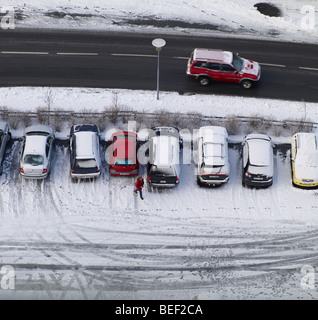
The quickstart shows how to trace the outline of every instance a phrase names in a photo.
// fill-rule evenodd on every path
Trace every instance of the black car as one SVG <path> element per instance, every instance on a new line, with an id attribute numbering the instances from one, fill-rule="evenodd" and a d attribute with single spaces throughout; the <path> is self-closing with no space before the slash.
<path id="1" fill-rule="evenodd" d="M 149 158 L 147 172 L 147 179 L 150 186 L 155 187 L 174 187 L 179 183 L 180 171 L 179 159 L 180 145 L 181 141 L 179 135 L 179 129 L 172 127 L 153 127 L 149 136 Z"/>
<path id="2" fill-rule="evenodd" d="M 71 174 L 72 179 L 86 179 L 97 178 L 100 174 L 100 164 L 101 164 L 99 152 L 99 130 L 96 125 L 86 124 L 80 124 L 72 127 L 70 131 L 69 141 L 70 143 L 70 152 Z"/>

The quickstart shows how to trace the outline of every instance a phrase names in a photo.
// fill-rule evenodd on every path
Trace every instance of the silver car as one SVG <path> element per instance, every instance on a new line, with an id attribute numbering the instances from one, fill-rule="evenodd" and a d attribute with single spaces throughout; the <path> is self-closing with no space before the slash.
<path id="1" fill-rule="evenodd" d="M 33 125 L 25 129 L 23 140 L 21 156 L 20 161 L 20 172 L 21 176 L 30 179 L 43 179 L 47 177 L 51 170 L 51 161 L 53 145 L 55 138 L 54 130 L 50 126 L 46 125 Z"/>
<path id="2" fill-rule="evenodd" d="M 11 134 L 9 131 L 9 127 L 7 123 L 3 121 L 1 121 L 0 124 L 0 174 L 2 174 L 3 170 L 3 162 L 4 156 L 8 141 L 11 139 Z"/>

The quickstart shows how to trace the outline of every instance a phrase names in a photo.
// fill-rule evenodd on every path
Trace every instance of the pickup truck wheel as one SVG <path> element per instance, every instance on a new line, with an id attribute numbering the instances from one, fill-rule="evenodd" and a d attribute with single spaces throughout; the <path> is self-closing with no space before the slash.
<path id="1" fill-rule="evenodd" d="M 198 80 L 201 86 L 208 86 L 210 84 L 211 80 L 209 77 L 204 76 L 200 76 Z"/>
<path id="2" fill-rule="evenodd" d="M 252 88 L 253 84 L 252 81 L 248 80 L 244 80 L 241 82 L 241 86 L 245 89 L 249 89 Z"/>

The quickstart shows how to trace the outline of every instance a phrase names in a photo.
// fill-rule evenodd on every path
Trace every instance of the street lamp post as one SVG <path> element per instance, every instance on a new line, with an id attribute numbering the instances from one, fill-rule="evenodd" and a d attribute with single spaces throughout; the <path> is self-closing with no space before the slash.
<path id="1" fill-rule="evenodd" d="M 160 51 L 164 45 L 165 47 L 166 41 L 160 38 L 159 38 L 152 40 L 152 45 L 156 48 L 157 52 L 157 100 L 159 100 L 159 67 L 160 55 Z"/>

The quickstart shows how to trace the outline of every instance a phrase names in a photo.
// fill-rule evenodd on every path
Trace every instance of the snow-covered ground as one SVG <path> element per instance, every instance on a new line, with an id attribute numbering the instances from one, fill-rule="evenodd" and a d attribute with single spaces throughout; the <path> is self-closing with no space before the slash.
<path id="1" fill-rule="evenodd" d="M 276 6 L 281 12 L 281 17 L 271 17 L 260 13 L 254 5 L 266 1 L 248 0 L 179 0 L 175 1 L 165 0 L 124 0 L 120 1 L 114 0 L 45 0 L 41 1 L 35 0 L 7 0 L 2 6 L 13 6 L 17 12 L 16 28 L 51 28 L 74 29 L 85 29 L 109 31 L 161 32 L 168 33 L 172 32 L 185 34 L 187 33 L 196 34 L 248 37 L 253 37 L 314 43 L 318 41 L 318 6 L 315 0 L 300 1 L 296 0 L 273 0 L 269 2 Z"/>

